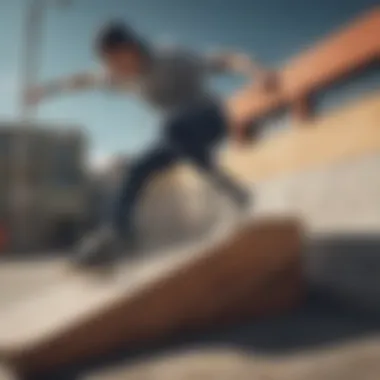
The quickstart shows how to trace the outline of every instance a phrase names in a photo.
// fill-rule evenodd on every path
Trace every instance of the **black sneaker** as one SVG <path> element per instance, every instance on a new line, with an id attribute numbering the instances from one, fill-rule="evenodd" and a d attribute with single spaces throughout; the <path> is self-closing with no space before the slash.
<path id="1" fill-rule="evenodd" d="M 104 227 L 90 233 L 81 240 L 75 250 L 74 264 L 78 266 L 88 267 L 108 265 L 112 263 L 123 253 L 123 249 L 125 245 L 125 242 L 112 228 Z"/>
<path id="2" fill-rule="evenodd" d="M 243 211 L 247 211 L 247 209 L 251 208 L 253 200 L 253 196 L 250 191 L 243 189 L 237 193 L 236 199 L 236 203 L 239 209 Z"/>

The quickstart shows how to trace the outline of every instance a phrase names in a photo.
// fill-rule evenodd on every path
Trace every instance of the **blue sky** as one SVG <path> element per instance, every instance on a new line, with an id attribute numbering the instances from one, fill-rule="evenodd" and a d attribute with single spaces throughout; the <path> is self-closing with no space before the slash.
<path id="1" fill-rule="evenodd" d="M 190 0 L 72 0 L 71 6 L 62 8 L 54 4 L 54 0 L 45 0 L 48 5 L 44 20 L 39 80 L 46 80 L 97 66 L 91 50 L 93 36 L 100 24 L 111 18 L 121 18 L 130 22 L 148 38 L 158 43 L 172 43 L 181 44 L 203 51 L 226 48 L 247 52 L 258 57 L 268 65 L 276 66 L 312 43 L 377 3 L 373 0 Z M 138 99 L 94 92 L 89 92 L 50 100 L 40 107 L 38 117 L 54 126 L 56 120 L 82 125 L 90 132 L 92 154 L 99 156 L 121 152 L 134 153 L 154 138 L 157 132 L 157 117 Z M 0 46 L 1 50 L 0 71 L 0 119 L 13 120 L 18 118 L 18 102 L 22 22 L 27 0 L 0 0 Z M 215 81 L 214 86 L 226 96 L 243 83 L 237 78 L 222 78 Z"/>

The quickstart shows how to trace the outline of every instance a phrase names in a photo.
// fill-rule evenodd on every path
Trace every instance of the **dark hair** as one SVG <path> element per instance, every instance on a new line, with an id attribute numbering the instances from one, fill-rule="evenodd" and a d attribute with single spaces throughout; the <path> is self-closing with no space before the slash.
<path id="1" fill-rule="evenodd" d="M 129 27 L 126 23 L 118 21 L 113 21 L 106 24 L 100 31 L 97 36 L 95 43 L 95 51 L 99 54 L 113 50 L 122 47 L 126 47 L 135 48 L 145 54 L 147 51 L 145 45 L 132 28 Z"/>

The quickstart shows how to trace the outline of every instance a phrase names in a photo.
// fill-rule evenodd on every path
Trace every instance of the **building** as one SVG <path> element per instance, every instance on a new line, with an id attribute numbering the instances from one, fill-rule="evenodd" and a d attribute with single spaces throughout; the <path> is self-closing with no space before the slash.
<path id="1" fill-rule="evenodd" d="M 86 171 L 84 166 L 86 150 L 85 138 L 80 129 L 62 126 L 52 128 L 48 126 L 32 125 L 25 126 L 18 123 L 1 123 L 0 128 L 0 220 L 3 229 L 8 232 L 10 249 L 32 250 L 56 246 L 74 239 L 74 235 L 78 233 L 78 227 L 84 223 L 87 217 L 87 200 L 88 184 Z"/>

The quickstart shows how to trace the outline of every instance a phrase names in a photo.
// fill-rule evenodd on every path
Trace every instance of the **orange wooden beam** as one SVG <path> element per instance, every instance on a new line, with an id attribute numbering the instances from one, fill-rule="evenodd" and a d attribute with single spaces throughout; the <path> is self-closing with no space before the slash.
<path id="1" fill-rule="evenodd" d="M 277 93 L 265 93 L 253 84 L 239 92 L 229 100 L 230 112 L 234 124 L 241 125 L 248 121 L 259 119 L 279 107 L 287 105 L 294 106 L 295 111 L 303 111 L 299 100 L 328 85 L 362 67 L 380 58 L 380 7 L 377 7 L 356 21 L 345 27 L 318 44 L 310 48 L 305 52 L 289 61 L 279 72 L 281 87 Z"/>

